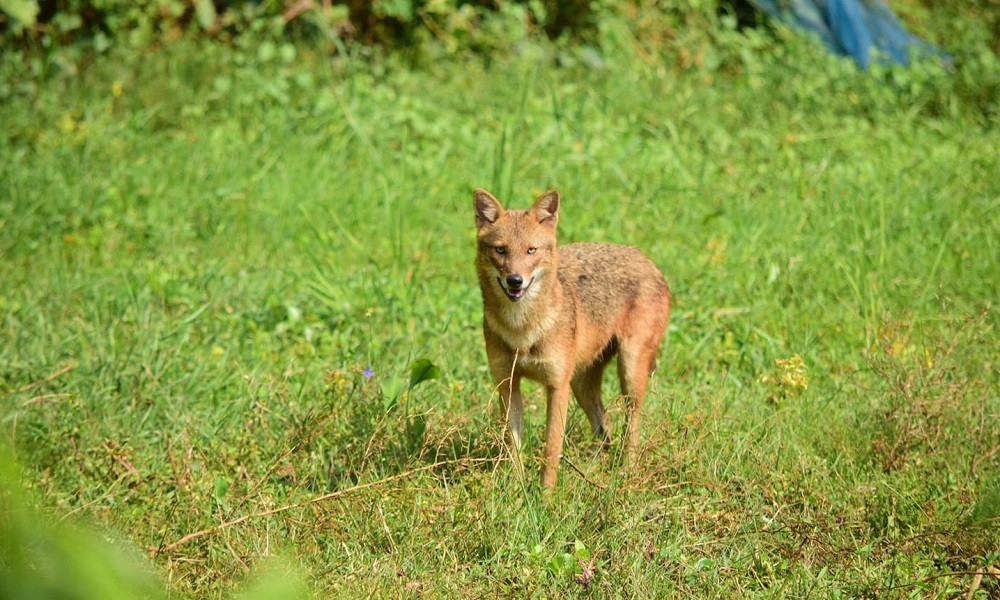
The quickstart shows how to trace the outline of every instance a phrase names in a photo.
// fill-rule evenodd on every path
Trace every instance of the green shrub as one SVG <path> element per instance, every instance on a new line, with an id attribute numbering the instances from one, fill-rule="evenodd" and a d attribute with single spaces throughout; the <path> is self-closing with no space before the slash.
<path id="1" fill-rule="evenodd" d="M 260 28 L 259 21 L 277 21 L 298 30 L 328 36 L 342 42 L 356 40 L 369 44 L 412 44 L 430 37 L 449 42 L 483 26 L 484 22 L 495 17 L 518 17 L 522 28 L 543 31 L 551 37 L 586 34 L 597 26 L 598 17 L 610 2 L 589 0 L 519 0 L 501 3 L 484 0 L 345 0 L 338 2 L 252 2 L 245 0 L 134 0 L 128 3 L 109 0 L 2 0 L 0 4 L 0 35 L 23 44 L 38 43 L 44 46 L 86 40 L 100 50 L 115 42 L 141 46 L 169 39 L 187 32 L 222 38 Z"/>

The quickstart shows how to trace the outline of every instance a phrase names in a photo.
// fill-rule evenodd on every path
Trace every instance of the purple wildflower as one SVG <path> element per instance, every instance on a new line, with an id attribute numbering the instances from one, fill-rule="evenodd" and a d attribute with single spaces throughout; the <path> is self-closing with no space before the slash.
<path id="1" fill-rule="evenodd" d="M 371 366 L 369 365 L 363 369 L 362 374 L 366 379 L 370 379 L 373 375 L 373 371 Z"/>

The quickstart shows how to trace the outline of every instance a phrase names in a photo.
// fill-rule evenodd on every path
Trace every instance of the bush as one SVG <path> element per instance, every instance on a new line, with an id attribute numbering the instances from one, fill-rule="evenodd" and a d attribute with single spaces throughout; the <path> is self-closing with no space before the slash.
<path id="1" fill-rule="evenodd" d="M 327 35 L 343 43 L 353 39 L 369 44 L 411 44 L 426 37 L 451 38 L 475 28 L 484 20 L 505 12 L 519 16 L 525 28 L 543 31 L 551 37 L 584 35 L 596 27 L 599 15 L 609 2 L 588 0 L 515 0 L 508 3 L 487 0 L 309 0 L 258 3 L 245 0 L 134 0 L 128 3 L 109 0 L 0 0 L 0 36 L 26 44 L 36 42 L 46 46 L 84 40 L 91 41 L 99 51 L 115 41 L 140 46 L 172 38 L 189 31 L 222 38 L 260 27 L 258 21 L 278 21 L 303 31 Z"/>

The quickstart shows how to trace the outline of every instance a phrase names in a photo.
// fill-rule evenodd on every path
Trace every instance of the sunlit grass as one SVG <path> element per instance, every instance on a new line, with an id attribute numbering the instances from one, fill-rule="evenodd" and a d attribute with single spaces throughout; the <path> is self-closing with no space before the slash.
<path id="1" fill-rule="evenodd" d="M 543 47 L 484 66 L 478 60 L 413 70 L 388 62 L 375 71 L 302 52 L 296 60 L 240 66 L 227 51 L 182 44 L 136 60 L 114 59 L 73 80 L 56 78 L 9 105 L 0 143 L 0 370 L 4 423 L 33 505 L 44 515 L 95 525 L 145 550 L 172 593 L 217 598 L 273 553 L 299 563 L 316 595 L 548 596 L 563 591 L 611 597 L 952 596 L 970 588 L 974 571 L 996 564 L 997 411 L 1000 172 L 995 129 L 971 112 L 945 117 L 917 110 L 869 76 L 830 58 L 813 72 L 773 47 L 755 62 L 688 69 L 618 49 L 602 68 L 556 68 Z M 495 405 L 481 344 L 481 308 L 472 268 L 471 190 L 481 185 L 515 206 L 550 186 L 563 192 L 562 241 L 607 240 L 639 246 L 662 267 L 676 296 L 671 326 L 647 404 L 641 467 L 623 475 L 609 456 L 594 456 L 584 417 L 573 408 L 566 456 L 587 478 L 565 465 L 552 498 L 501 460 Z M 545 407 L 531 387 L 525 460 L 534 474 Z M 408 388 L 411 364 L 426 357 L 441 369 L 441 378 Z M 620 428 L 620 402 L 611 401 L 612 417 Z M 978 593 L 998 590 L 987 576 Z"/>

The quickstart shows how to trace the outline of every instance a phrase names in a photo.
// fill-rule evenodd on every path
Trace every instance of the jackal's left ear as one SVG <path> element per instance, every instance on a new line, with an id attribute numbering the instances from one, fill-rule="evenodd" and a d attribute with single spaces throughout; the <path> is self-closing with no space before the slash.
<path id="1" fill-rule="evenodd" d="M 481 228 L 488 224 L 494 223 L 504 211 L 504 208 L 496 198 L 486 190 L 480 188 L 474 191 L 474 201 L 475 215 L 477 228 Z"/>
<path id="2" fill-rule="evenodd" d="M 532 206 L 532 210 L 536 216 L 539 223 L 543 223 L 555 226 L 558 220 L 558 209 L 560 197 L 558 190 L 549 190 L 538 197 Z"/>

